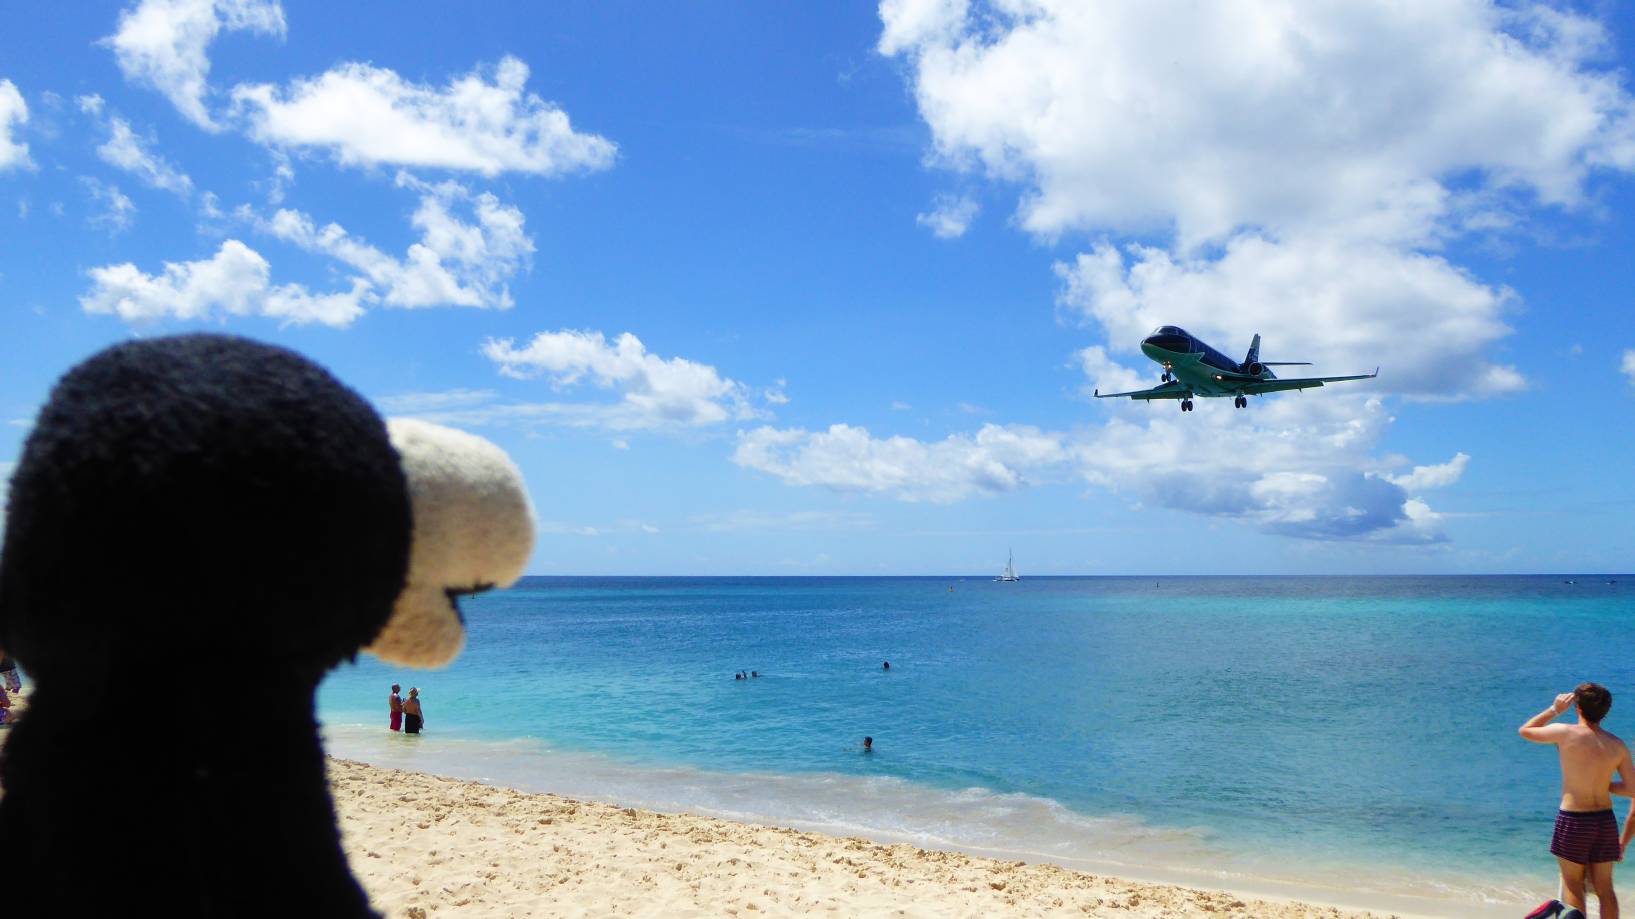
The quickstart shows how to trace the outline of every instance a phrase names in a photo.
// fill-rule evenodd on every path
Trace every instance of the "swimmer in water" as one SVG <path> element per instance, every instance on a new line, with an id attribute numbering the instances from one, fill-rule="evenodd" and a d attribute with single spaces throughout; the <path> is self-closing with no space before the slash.
<path id="1" fill-rule="evenodd" d="M 863 743 L 863 753 L 873 753 L 873 740 L 872 736 L 865 736 Z"/>

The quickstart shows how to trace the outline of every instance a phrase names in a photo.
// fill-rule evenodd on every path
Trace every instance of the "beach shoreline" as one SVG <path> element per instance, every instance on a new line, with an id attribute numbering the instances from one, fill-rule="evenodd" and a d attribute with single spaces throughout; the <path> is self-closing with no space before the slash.
<path id="1" fill-rule="evenodd" d="M 670 813 L 578 800 L 330 757 L 329 772 L 348 857 L 378 909 L 392 917 L 423 916 L 735 915 L 1021 916 L 1336 917 L 1448 915 L 1438 909 L 1354 908 L 1269 892 L 1227 889 L 1169 878 L 1134 878 L 1087 872 L 1046 862 L 1027 862 L 680 813 Z"/>

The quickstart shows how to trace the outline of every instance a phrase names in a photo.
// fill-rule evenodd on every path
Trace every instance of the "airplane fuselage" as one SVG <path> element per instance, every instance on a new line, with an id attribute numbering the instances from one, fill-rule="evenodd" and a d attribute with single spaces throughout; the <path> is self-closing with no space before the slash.
<path id="1" fill-rule="evenodd" d="M 1202 341 L 1177 328 L 1166 327 L 1142 341 L 1141 350 L 1145 355 L 1158 364 L 1193 394 L 1200 397 L 1222 397 L 1243 395 L 1246 384 L 1276 379 L 1272 369 L 1252 363 L 1245 365 L 1231 359 Z"/>

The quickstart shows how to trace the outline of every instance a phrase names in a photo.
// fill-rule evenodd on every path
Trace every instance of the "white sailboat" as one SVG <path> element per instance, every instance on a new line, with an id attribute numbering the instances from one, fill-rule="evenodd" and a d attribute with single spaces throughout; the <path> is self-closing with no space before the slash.
<path id="1" fill-rule="evenodd" d="M 1008 558 L 1007 564 L 1000 576 L 994 579 L 997 582 L 1016 582 L 1021 580 L 1017 574 L 1014 567 L 1014 555 L 1012 551 Z"/>

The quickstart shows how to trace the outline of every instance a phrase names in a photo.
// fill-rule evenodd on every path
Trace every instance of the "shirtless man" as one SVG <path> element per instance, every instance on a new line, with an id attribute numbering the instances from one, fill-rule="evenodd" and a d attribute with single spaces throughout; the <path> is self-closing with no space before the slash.
<path id="1" fill-rule="evenodd" d="M 1596 683 L 1583 683 L 1570 693 L 1559 694 L 1551 706 L 1528 720 L 1518 731 L 1527 741 L 1558 746 L 1562 773 L 1562 797 L 1551 846 L 1560 866 L 1566 906 L 1584 912 L 1586 874 L 1597 893 L 1603 919 L 1619 919 L 1618 903 L 1613 884 L 1613 864 L 1621 860 L 1629 829 L 1635 829 L 1634 818 L 1621 839 L 1611 800 L 1614 772 L 1635 787 L 1635 764 L 1625 743 L 1599 726 L 1613 702 L 1609 691 Z M 1577 724 L 1549 722 L 1576 705 Z"/>
<path id="2" fill-rule="evenodd" d="M 396 732 L 401 729 L 403 714 L 403 705 L 400 695 L 400 684 L 392 684 L 389 700 L 389 724 L 390 730 Z"/>

